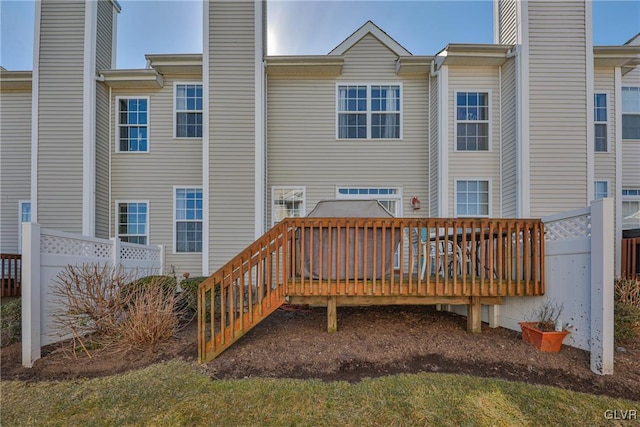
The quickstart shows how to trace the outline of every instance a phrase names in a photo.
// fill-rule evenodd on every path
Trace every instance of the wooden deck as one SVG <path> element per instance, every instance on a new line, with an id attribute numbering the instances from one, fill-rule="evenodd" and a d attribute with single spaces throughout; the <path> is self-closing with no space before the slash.
<path id="1" fill-rule="evenodd" d="M 482 304 L 501 304 L 504 297 L 544 295 L 544 228 L 540 220 L 488 219 L 325 218 L 292 218 L 281 222 L 202 283 L 199 288 L 198 307 L 198 342 L 200 363 L 211 360 L 285 302 L 327 306 L 329 332 L 337 330 L 337 307 L 345 305 L 440 304 L 462 304 L 468 307 L 468 331 L 480 332 L 480 314 Z"/>
<path id="2" fill-rule="evenodd" d="M 0 254 L 0 297 L 17 297 L 21 296 L 21 274 L 22 262 L 20 254 Z"/>

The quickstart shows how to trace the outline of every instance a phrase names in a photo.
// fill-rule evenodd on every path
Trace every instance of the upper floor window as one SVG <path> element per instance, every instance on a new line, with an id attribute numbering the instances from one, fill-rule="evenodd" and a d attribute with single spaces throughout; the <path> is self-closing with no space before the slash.
<path id="1" fill-rule="evenodd" d="M 598 200 L 600 199 L 607 198 L 608 196 L 608 189 L 609 185 L 608 181 L 595 181 L 594 184 L 594 200 Z"/>
<path id="2" fill-rule="evenodd" d="M 337 131 L 339 139 L 401 139 L 401 85 L 339 85 L 337 96 Z"/>
<path id="3" fill-rule="evenodd" d="M 595 144 L 594 148 L 595 152 L 607 152 L 608 150 L 607 124 L 608 120 L 607 107 L 607 95 L 604 93 L 596 93 L 594 96 L 594 111 L 595 133 Z"/>
<path id="4" fill-rule="evenodd" d="M 456 216 L 477 217 L 488 217 L 490 214 L 490 197 L 489 181 L 483 180 L 456 180 L 456 200 L 455 204 L 456 210 Z"/>
<path id="5" fill-rule="evenodd" d="M 640 87 L 622 87 L 622 139 L 635 139 L 640 140 Z"/>
<path id="6" fill-rule="evenodd" d="M 287 217 L 301 217 L 305 215 L 305 187 L 284 187 L 276 186 L 272 188 L 272 221 L 274 225 Z"/>
<path id="7" fill-rule="evenodd" d="M 175 188 L 175 252 L 202 252 L 203 230 L 203 197 L 201 188 Z"/>
<path id="8" fill-rule="evenodd" d="M 149 98 L 118 98 L 117 104 L 118 106 L 118 140 L 117 151 L 122 152 L 148 152 L 148 110 Z"/>
<path id="9" fill-rule="evenodd" d="M 622 188 L 622 229 L 629 229 L 640 228 L 640 188 Z"/>
<path id="10" fill-rule="evenodd" d="M 456 92 L 456 151 L 489 151 L 489 94 L 486 92 Z"/>
<path id="11" fill-rule="evenodd" d="M 118 237 L 125 242 L 141 244 L 147 244 L 148 240 L 148 204 L 145 202 L 120 202 L 117 204 L 118 216 L 118 222 L 117 227 Z"/>
<path id="12" fill-rule="evenodd" d="M 190 83 L 176 83 L 175 88 L 175 136 L 178 138 L 202 138 L 202 117 L 203 101 L 202 84 Z"/>

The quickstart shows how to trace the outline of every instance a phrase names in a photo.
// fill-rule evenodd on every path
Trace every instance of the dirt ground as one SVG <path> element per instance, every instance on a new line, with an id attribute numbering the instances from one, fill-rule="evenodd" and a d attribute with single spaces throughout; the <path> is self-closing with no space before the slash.
<path id="1" fill-rule="evenodd" d="M 99 377 L 139 368 L 161 361 L 178 358 L 193 362 L 194 367 L 216 379 L 255 377 L 290 378 L 315 378 L 329 381 L 340 380 L 354 382 L 366 377 L 376 377 L 401 373 L 430 372 L 458 373 L 551 385 L 577 391 L 625 398 L 640 401 L 640 343 L 634 343 L 615 353 L 615 375 L 600 376 L 590 372 L 588 352 L 565 346 L 558 354 L 541 353 L 532 346 L 522 341 L 519 333 L 501 328 L 492 329 L 483 324 L 482 334 L 466 333 L 466 318 L 450 313 L 437 311 L 432 307 L 410 306 L 362 307 L 338 307 L 338 332 L 331 334 L 326 333 L 326 309 L 284 306 L 248 333 L 216 359 L 204 365 L 197 365 L 196 325 L 193 321 L 174 340 L 146 350 L 108 348 L 95 351 L 90 358 L 81 352 L 74 359 L 67 347 L 51 346 L 44 348 L 43 357 L 30 369 L 21 367 L 21 344 L 17 343 L 1 349 L 1 364 L 0 375 L 3 380 L 16 379 L 30 381 Z"/>

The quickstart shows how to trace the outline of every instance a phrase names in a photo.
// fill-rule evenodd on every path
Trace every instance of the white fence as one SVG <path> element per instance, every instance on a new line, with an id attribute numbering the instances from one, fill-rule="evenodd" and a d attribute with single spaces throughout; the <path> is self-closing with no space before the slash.
<path id="1" fill-rule="evenodd" d="M 483 319 L 493 327 L 499 326 L 520 332 L 519 322 L 529 320 L 536 309 L 548 299 L 555 304 L 564 306 L 561 316 L 562 323 L 573 325 L 564 344 L 589 351 L 591 355 L 591 370 L 599 374 L 613 374 L 614 336 L 613 316 L 614 310 L 614 212 L 612 199 L 595 200 L 590 207 L 542 218 L 545 225 L 545 275 L 546 291 L 543 297 L 505 297 L 503 305 L 488 307 L 483 311 Z M 463 307 L 456 307 L 454 311 L 466 314 Z"/>
<path id="2" fill-rule="evenodd" d="M 81 266 L 85 264 L 107 265 L 124 268 L 132 277 L 153 274 L 162 274 L 164 254 L 162 246 L 148 246 L 121 242 L 117 237 L 109 240 L 45 229 L 34 223 L 24 223 L 22 245 L 22 364 L 29 368 L 41 355 L 41 347 L 65 339 L 70 336 L 55 328 L 55 316 L 63 308 L 52 293 L 52 285 L 59 273 L 68 266 Z"/>

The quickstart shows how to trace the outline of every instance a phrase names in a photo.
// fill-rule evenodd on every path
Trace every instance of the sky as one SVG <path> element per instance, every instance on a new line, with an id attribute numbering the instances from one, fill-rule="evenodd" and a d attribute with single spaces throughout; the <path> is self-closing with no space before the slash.
<path id="1" fill-rule="evenodd" d="M 434 55 L 451 43 L 493 43 L 493 8 L 491 0 L 376 0 L 326 0 L 322 1 L 300 0 L 268 0 L 268 55 L 307 55 L 326 54 L 370 19 L 412 53 L 418 55 Z M 118 17 L 117 52 L 117 68 L 145 68 L 145 53 L 202 53 L 202 4 L 200 0 L 119 0 L 123 10 Z M 0 0 L 0 65 L 10 70 L 31 70 L 33 58 L 34 4 L 33 0 Z M 593 36 L 595 45 L 621 45 L 640 31 L 640 0 L 593 0 Z"/>

